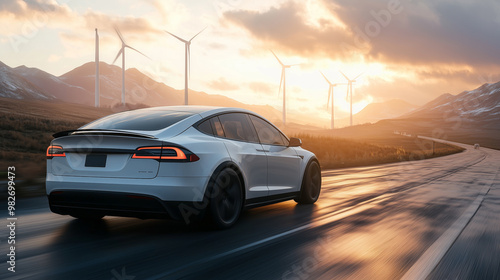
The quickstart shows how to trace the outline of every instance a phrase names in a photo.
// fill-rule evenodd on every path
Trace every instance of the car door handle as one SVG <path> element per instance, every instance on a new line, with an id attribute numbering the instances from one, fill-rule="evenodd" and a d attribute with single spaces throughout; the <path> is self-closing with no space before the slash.
<path id="1" fill-rule="evenodd" d="M 269 150 L 260 149 L 256 149 L 256 151 L 261 152 L 269 152 Z"/>

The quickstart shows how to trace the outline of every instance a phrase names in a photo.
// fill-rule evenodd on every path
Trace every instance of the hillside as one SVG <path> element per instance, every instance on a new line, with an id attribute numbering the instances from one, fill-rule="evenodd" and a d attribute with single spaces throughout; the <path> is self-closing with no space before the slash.
<path id="1" fill-rule="evenodd" d="M 400 133 L 413 136 L 422 135 L 449 140 L 471 144 L 478 143 L 482 146 L 500 149 L 500 82 L 491 84 L 485 84 L 471 91 L 465 91 L 456 95 L 444 94 L 431 101 L 410 113 L 394 119 L 382 120 L 374 124 L 366 124 L 329 131 L 325 130 L 315 132 L 321 135 L 334 135 L 338 137 L 357 139 L 366 139 L 377 143 L 381 139 L 386 139 L 389 134 Z"/>
<path id="2" fill-rule="evenodd" d="M 353 115 L 353 123 L 354 125 L 370 123 L 375 123 L 380 120 L 396 118 L 409 113 L 418 108 L 418 106 L 409 103 L 403 100 L 399 99 L 393 99 L 384 102 L 372 103 L 369 104 L 359 112 Z M 350 118 L 345 118 L 336 120 L 336 127 L 343 127 L 348 126 L 350 122 Z"/>
<path id="3" fill-rule="evenodd" d="M 46 93 L 42 90 L 21 76 L 17 75 L 12 68 L 0 62 L 0 97 L 4 97 L 18 99 L 54 99 L 54 96 Z"/>
<path id="4" fill-rule="evenodd" d="M 457 95 L 444 94 L 407 115 L 402 118 L 409 118 L 446 119 L 448 120 L 455 119 L 467 125 L 479 126 L 483 128 L 500 128 L 500 82 L 485 84 L 471 91 L 465 91 Z"/>
<path id="5" fill-rule="evenodd" d="M 11 68 L 2 64 L 0 75 L 0 96 L 19 99 L 48 99 L 94 106 L 95 76 L 95 62 L 88 62 L 58 77 L 39 69 L 22 66 Z M 126 103 L 131 104 L 139 104 L 146 106 L 181 105 L 184 101 L 184 91 L 180 89 L 175 89 L 163 83 L 155 81 L 135 68 L 128 68 L 125 75 Z M 279 124 L 281 123 L 281 108 L 263 105 L 251 105 L 242 103 L 223 95 L 211 94 L 201 91 L 189 90 L 189 104 L 198 105 L 206 105 L 244 108 L 254 111 Z M 120 104 L 122 87 L 122 69 L 118 66 L 108 64 L 100 61 L 100 98 L 101 106 L 110 107 Z M 391 100 L 387 102 L 371 104 L 354 116 L 354 124 L 372 123 L 382 119 L 393 118 L 413 110 L 414 106 L 401 100 Z M 318 128 L 330 122 L 322 117 L 297 112 L 289 113 L 286 118 L 290 124 L 305 125 Z M 349 118 L 336 120 L 336 127 L 348 126 Z M 2 80 L 10 81 L 2 83 Z"/>

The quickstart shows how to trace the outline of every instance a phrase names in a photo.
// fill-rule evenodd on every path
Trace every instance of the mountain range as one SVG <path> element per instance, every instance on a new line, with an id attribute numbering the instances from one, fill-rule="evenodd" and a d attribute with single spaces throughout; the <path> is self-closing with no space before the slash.
<path id="1" fill-rule="evenodd" d="M 5 97 L 17 99 L 29 99 L 50 100 L 58 102 L 67 102 L 93 106 L 94 102 L 95 78 L 95 64 L 91 61 L 60 76 L 55 76 L 39 69 L 22 66 L 12 68 L 0 62 L 0 97 Z M 145 106 L 156 106 L 179 105 L 184 101 L 184 90 L 177 90 L 162 83 L 156 82 L 136 69 L 132 68 L 126 71 L 126 101 L 130 104 L 137 104 Z M 230 98 L 220 95 L 213 95 L 202 92 L 190 90 L 190 105 L 200 105 L 238 107 L 245 108 L 263 114 L 274 121 L 279 120 L 281 112 L 268 105 L 247 105 Z M 100 98 L 101 106 L 108 107 L 118 105 L 121 99 L 121 68 L 101 62 L 100 67 Z"/>
<path id="2" fill-rule="evenodd" d="M 490 148 L 500 149 L 500 82 L 485 84 L 473 90 L 462 92 L 456 95 L 446 93 L 410 112 L 396 118 L 381 120 L 373 124 L 366 124 L 343 128 L 333 131 L 338 137 L 363 139 L 369 141 L 395 133 L 413 137 L 420 135 L 471 144 L 477 143 Z M 323 135 L 332 132 L 322 131 Z M 417 144 L 419 140 L 412 140 Z"/>
<path id="3" fill-rule="evenodd" d="M 391 119 L 396 118 L 411 112 L 419 107 L 418 106 L 407 102 L 403 100 L 399 99 L 393 99 L 385 102 L 377 102 L 369 104 L 359 112 L 353 115 L 353 124 L 355 125 L 369 123 L 374 123 L 381 120 L 387 119 Z M 348 118 L 342 118 L 344 119 L 335 120 L 339 127 L 348 126 L 350 119 Z"/>
<path id="4" fill-rule="evenodd" d="M 411 122 L 417 124 L 428 123 L 429 126 L 456 127 L 471 127 L 475 129 L 500 129 L 500 82 L 489 84 L 485 84 L 476 89 L 455 95 L 449 94 L 444 94 L 420 107 L 414 105 L 398 99 L 388 101 L 381 103 L 371 103 L 358 113 L 354 115 L 354 124 L 381 123 L 387 123 L 389 119 L 395 127 L 401 127 L 395 123 Z M 56 102 L 67 102 L 93 106 L 94 102 L 95 74 L 95 63 L 91 62 L 82 65 L 60 76 L 55 76 L 39 69 L 22 66 L 12 68 L 0 62 L 0 97 L 4 97 L 16 99 L 25 99 L 48 100 Z M 177 90 L 163 83 L 155 81 L 135 68 L 131 68 L 126 71 L 126 93 L 127 103 L 148 106 L 179 105 L 183 103 L 183 90 Z M 281 121 L 281 108 L 277 108 L 267 105 L 248 105 L 225 96 L 190 90 L 189 92 L 190 104 L 235 107 L 245 108 L 257 112 L 279 125 Z M 117 105 L 121 97 L 121 67 L 100 62 L 100 79 L 101 105 L 108 107 Z M 325 119 L 320 121 L 314 116 L 295 114 L 289 114 L 287 126 L 299 129 L 312 129 L 321 127 L 320 123 L 330 123 Z M 336 119 L 336 127 L 347 126 L 348 118 Z M 349 131 L 353 128 L 347 128 L 342 131 Z"/>
<path id="5" fill-rule="evenodd" d="M 436 119 L 442 119 L 449 122 L 460 122 L 464 125 L 470 125 L 475 126 L 482 123 L 482 128 L 500 128 L 500 82 L 496 83 L 484 84 L 476 89 L 469 91 L 464 91 L 460 94 L 454 95 L 448 93 L 444 94 L 413 111 L 400 117 L 403 118 L 413 118 Z"/>
<path id="6" fill-rule="evenodd" d="M 36 99 L 49 100 L 82 104 L 90 106 L 94 106 L 95 72 L 95 62 L 90 62 L 82 65 L 60 76 L 53 75 L 36 68 L 31 68 L 24 66 L 12 68 L 0 62 L 0 97 L 6 97 L 18 99 Z M 146 106 L 179 105 L 183 103 L 183 90 L 177 90 L 163 83 L 155 81 L 135 68 L 126 69 L 126 102 L 132 104 L 139 104 Z M 190 105 L 207 105 L 245 108 L 254 111 L 279 124 L 281 120 L 281 109 L 265 105 L 248 105 L 222 95 L 209 94 L 204 92 L 189 90 Z M 400 100 L 392 100 L 384 103 L 372 103 L 354 116 L 355 124 L 374 122 L 383 119 L 397 117 L 417 107 Z M 121 67 L 100 62 L 100 98 L 101 106 L 115 106 L 121 101 Z M 318 121 L 314 116 L 289 114 L 288 119 L 291 126 L 295 123 L 309 123 L 319 128 Z M 336 127 L 349 125 L 348 118 L 336 120 Z M 328 122 L 324 118 L 325 126 Z"/>

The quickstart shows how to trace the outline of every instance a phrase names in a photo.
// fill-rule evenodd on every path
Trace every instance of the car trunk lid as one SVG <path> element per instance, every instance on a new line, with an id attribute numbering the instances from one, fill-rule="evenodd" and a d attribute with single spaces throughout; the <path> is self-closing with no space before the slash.
<path id="1" fill-rule="evenodd" d="M 149 135 L 123 131 L 93 131 L 79 131 L 53 135 L 58 138 L 54 139 L 51 144 L 53 146 L 61 146 L 65 154 L 65 157 L 53 157 L 48 164 L 51 164 L 51 170 L 54 175 L 65 176 L 101 177 L 116 178 L 135 178 L 139 179 L 152 178 L 157 176 L 159 165 L 159 161 L 148 158 L 131 158 L 138 147 L 161 147 L 163 142 Z"/>

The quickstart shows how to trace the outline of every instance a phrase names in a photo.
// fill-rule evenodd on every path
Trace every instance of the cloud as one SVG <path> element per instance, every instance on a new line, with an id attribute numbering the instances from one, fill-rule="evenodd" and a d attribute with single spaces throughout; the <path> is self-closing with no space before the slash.
<path id="1" fill-rule="evenodd" d="M 246 29 L 252 36 L 258 39 L 266 49 L 276 47 L 283 51 L 305 56 L 310 55 L 320 56 L 326 54 L 330 57 L 341 57 L 346 53 L 342 51 L 342 46 L 338 42 L 352 42 L 352 38 L 342 27 L 327 19 L 319 19 L 320 26 L 310 24 L 307 18 L 311 15 L 308 15 L 304 6 L 298 3 L 292 2 L 287 2 L 278 7 L 273 7 L 266 11 L 261 12 L 246 10 L 242 10 L 228 11 L 224 13 L 224 21 Z"/>
<path id="2" fill-rule="evenodd" d="M 255 93 L 266 95 L 277 94 L 277 88 L 275 84 L 273 84 L 262 82 L 250 82 L 247 87 Z"/>
<path id="3" fill-rule="evenodd" d="M 52 54 L 47 58 L 48 63 L 49 62 L 50 63 L 59 61 L 62 57 L 63 56 Z"/>
<path id="4" fill-rule="evenodd" d="M 240 89 L 240 87 L 235 83 L 228 81 L 223 77 L 218 78 L 220 79 L 213 80 L 208 82 L 207 85 L 211 88 L 215 90 L 224 91 L 234 91 Z"/>
<path id="5" fill-rule="evenodd" d="M 66 5 L 60 5 L 56 2 L 52 0 L 33 0 L 29 1 L 15 0 L 2 0 L 0 3 L 0 25 L 9 27 L 0 30 L 0 35 L 13 36 L 17 41 L 30 39 L 36 36 L 40 30 L 46 27 L 57 27 L 70 28 L 76 26 L 75 19 L 78 16 Z"/>
<path id="6" fill-rule="evenodd" d="M 100 29 L 115 34 L 114 27 L 117 26 L 124 36 L 132 36 L 135 38 L 141 38 L 141 42 L 145 40 L 150 41 L 157 40 L 159 34 L 164 35 L 164 31 L 155 27 L 147 18 L 128 16 L 123 17 L 121 16 L 111 16 L 111 15 L 93 11 L 87 11 L 83 16 L 85 23 L 85 28 L 90 29 L 97 27 Z"/>
<path id="7" fill-rule="evenodd" d="M 470 65 L 477 67 L 488 65 L 500 64 L 498 53 L 500 46 L 500 36 L 497 36 L 500 25 L 500 2 L 493 0 L 478 1 L 466 0 L 454 1 L 450 0 L 440 1 L 423 0 L 419 1 L 399 0 L 319 0 L 329 13 L 329 17 L 319 17 L 312 23 L 311 18 L 318 17 L 307 10 L 306 4 L 290 1 L 264 11 L 242 10 L 232 10 L 224 13 L 224 21 L 243 28 L 259 41 L 257 46 L 277 47 L 291 54 L 313 57 L 326 56 L 331 59 L 351 59 L 359 57 L 366 61 L 414 64 Z"/>
<path id="8" fill-rule="evenodd" d="M 464 64 L 478 66 L 496 64 L 500 63 L 500 58 L 497 54 L 500 47 L 500 37 L 495 35 L 500 27 L 499 15 L 500 5 L 497 1 L 487 0 L 479 2 L 475 1 L 437 1 L 425 0 L 414 2 L 404 0 L 395 1 L 327 0 L 323 0 L 332 12 L 342 20 L 355 36 L 363 37 L 370 46 L 369 50 L 365 55 L 368 59 L 421 64 L 437 63 L 442 64 Z M 388 6 L 390 2 L 400 3 L 396 9 Z"/>
<path id="9" fill-rule="evenodd" d="M 50 16 L 51 21 L 56 17 L 62 17 L 67 18 L 72 15 L 71 9 L 66 5 L 61 5 L 54 0 L 2 0 L 0 3 L 0 15 L 5 16 L 13 16 L 19 20 L 39 20 L 43 17 Z"/>

